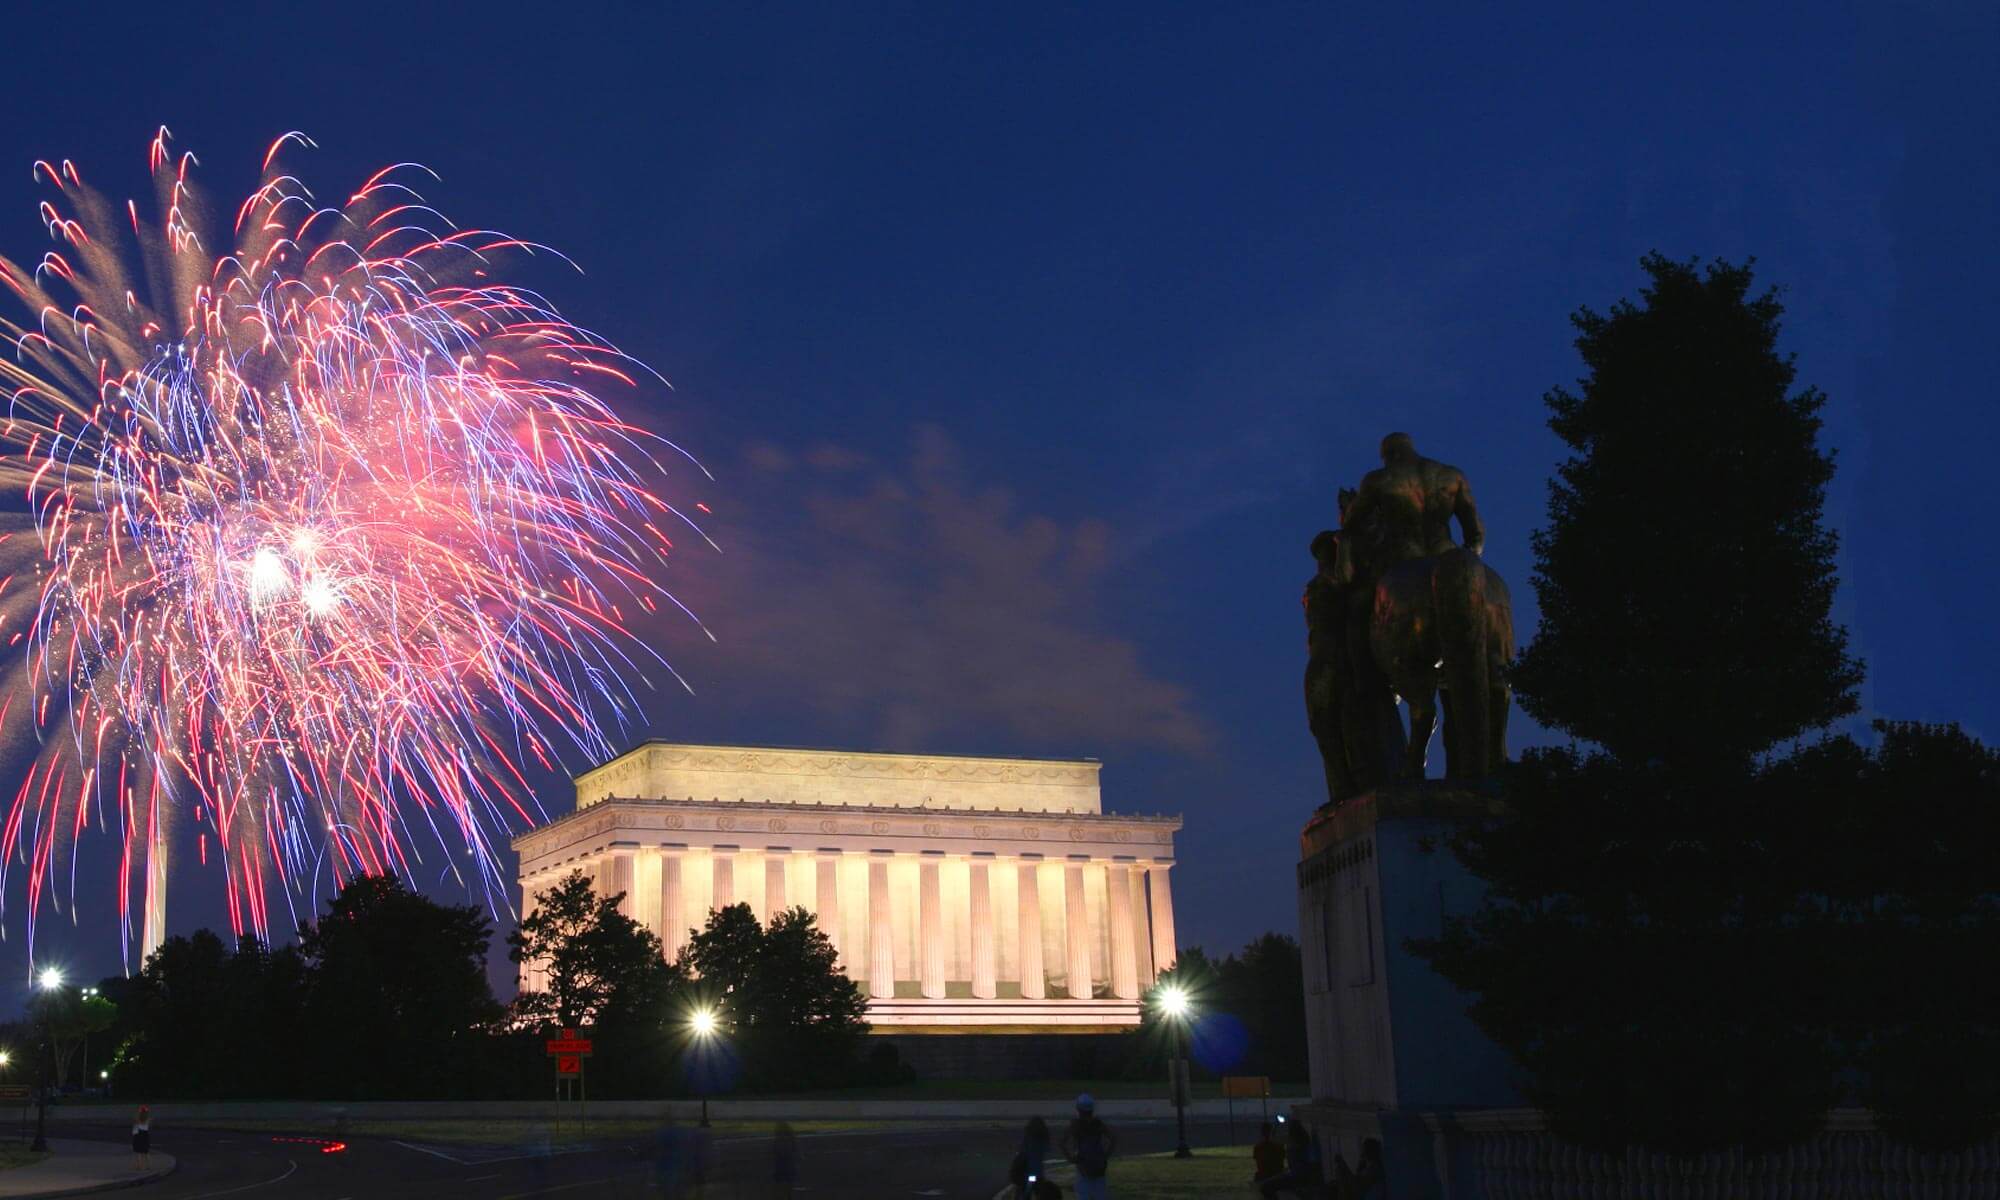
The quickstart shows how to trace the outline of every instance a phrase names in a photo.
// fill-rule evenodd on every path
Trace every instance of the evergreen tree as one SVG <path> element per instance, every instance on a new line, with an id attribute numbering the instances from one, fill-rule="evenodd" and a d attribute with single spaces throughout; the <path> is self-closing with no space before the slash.
<path id="1" fill-rule="evenodd" d="M 1573 452 L 1550 487 L 1549 525 L 1534 537 L 1543 625 L 1513 671 L 1517 697 L 1536 718 L 1602 749 L 1531 751 L 1503 777 L 1512 818 L 1463 832 L 1453 849 L 1488 886 L 1487 905 L 1412 947 L 1473 998 L 1472 1018 L 1522 1066 L 1526 1093 L 1565 1138 L 1609 1150 L 1636 1144 L 1677 1152 L 1785 1146 L 1811 1135 L 1842 1094 L 1831 947 L 1839 929 L 1828 903 L 1823 814 L 1805 814 L 1779 794 L 1756 764 L 1774 746 L 1853 712 L 1860 671 L 1832 620 L 1835 537 L 1820 524 L 1832 459 L 1816 445 L 1822 396 L 1812 389 L 1790 393 L 1795 368 L 1776 348 L 1780 307 L 1772 293 L 1752 297 L 1751 269 L 1718 262 L 1705 270 L 1649 255 L 1643 302 L 1575 316 L 1587 374 L 1580 393 L 1550 392 L 1551 426 Z"/>
<path id="2" fill-rule="evenodd" d="M 1697 770 L 1738 766 L 1775 744 L 1855 712 L 1861 667 L 1846 654 L 1846 633 L 1829 618 L 1835 587 L 1835 536 L 1822 525 L 1824 494 L 1834 464 L 1816 443 L 1824 397 L 1814 388 L 1793 393 L 1794 361 L 1777 350 L 1781 304 L 1770 290 L 1752 298 L 1752 268 L 1717 262 L 1703 270 L 1653 254 L 1641 261 L 1651 280 L 1638 305 L 1622 300 L 1605 316 L 1584 308 L 1573 319 L 1587 373 L 1578 395 L 1557 387 L 1545 397 L 1552 429 L 1573 452 L 1550 485 L 1549 525 L 1533 537 L 1541 626 L 1512 673 L 1521 707 L 1544 724 L 1598 745 L 1625 763 Z"/>

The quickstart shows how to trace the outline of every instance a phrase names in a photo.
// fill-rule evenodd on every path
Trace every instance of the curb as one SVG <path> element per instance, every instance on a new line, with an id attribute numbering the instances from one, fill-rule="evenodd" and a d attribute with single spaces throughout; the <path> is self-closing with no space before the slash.
<path id="1" fill-rule="evenodd" d="M 178 1156 L 161 1155 L 172 1159 L 167 1166 L 129 1177 L 76 1187 L 36 1192 L 11 1194 L 5 1200 L 54 1200 L 59 1197 L 70 1197 L 110 1191 L 139 1186 L 163 1179 L 175 1172 L 179 1165 Z"/>

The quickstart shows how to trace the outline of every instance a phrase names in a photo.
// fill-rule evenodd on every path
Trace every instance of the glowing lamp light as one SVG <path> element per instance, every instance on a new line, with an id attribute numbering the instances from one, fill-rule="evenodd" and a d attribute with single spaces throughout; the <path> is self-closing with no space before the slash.
<path id="1" fill-rule="evenodd" d="M 5 1067 L 11 1062 L 11 1052 L 4 1050 L 0 1050 L 0 1067 Z"/>
<path id="2" fill-rule="evenodd" d="M 1161 989 L 1158 1000 L 1161 1011 L 1170 1018 L 1179 1019 L 1186 1016 L 1190 1008 L 1190 1001 L 1185 989 L 1175 986 L 1169 986 Z"/>
<path id="3" fill-rule="evenodd" d="M 717 1020 L 712 1010 L 702 1009 L 694 1012 L 690 1017 L 689 1026 L 696 1037 L 705 1038 L 712 1036 L 717 1028 Z"/>

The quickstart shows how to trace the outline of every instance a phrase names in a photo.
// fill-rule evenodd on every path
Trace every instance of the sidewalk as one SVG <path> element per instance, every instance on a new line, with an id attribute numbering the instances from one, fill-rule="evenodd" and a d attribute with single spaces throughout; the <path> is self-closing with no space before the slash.
<path id="1" fill-rule="evenodd" d="M 176 1169 L 175 1157 L 155 1151 L 150 1155 L 151 1165 L 146 1171 L 135 1170 L 129 1147 L 115 1142 L 50 1138 L 51 1153 L 43 1162 L 0 1171 L 0 1198 L 16 1200 L 74 1195 L 142 1184 L 162 1177 Z"/>
<path id="2" fill-rule="evenodd" d="M 159 1102 L 151 1105 L 156 1122 L 193 1121 L 220 1123 L 233 1120 L 272 1121 L 328 1126 L 341 1114 L 354 1121 L 546 1119 L 554 1109 L 550 1101 L 210 1102 Z M 890 1099 L 740 1099 L 712 1097 L 708 1105 L 715 1119 L 863 1120 L 1024 1119 L 1037 1114 L 1052 1118 L 1070 1111 L 1073 1092 L 1039 1099 L 982 1099 L 958 1097 Z M 594 1117 L 656 1119 L 670 1112 L 680 1119 L 693 1119 L 701 1112 L 698 1100 L 591 1100 L 589 1110 Z M 1098 1098 L 1097 1112 L 1107 1120 L 1172 1120 L 1175 1107 L 1164 1098 Z M 121 1106 L 67 1105 L 49 1110 L 51 1122 L 129 1124 L 130 1111 Z M 1227 1099 L 1203 1098 L 1188 1104 L 1188 1119 L 1222 1120 L 1232 1111 Z M 1234 1101 L 1235 1119 L 1255 1122 L 1265 1109 L 1254 1099 Z M 1269 1098 L 1268 1112 L 1283 1112 L 1307 1099 L 1302 1095 Z"/>

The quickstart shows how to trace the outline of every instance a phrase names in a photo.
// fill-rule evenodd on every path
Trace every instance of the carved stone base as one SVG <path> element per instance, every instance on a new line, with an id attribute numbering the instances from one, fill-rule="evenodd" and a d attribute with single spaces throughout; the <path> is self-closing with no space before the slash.
<path id="1" fill-rule="evenodd" d="M 1464 1190 L 1446 1191 L 1453 1154 L 1432 1131 L 1438 1119 L 1463 1110 L 1520 1106 L 1510 1061 L 1465 1016 L 1468 999 L 1407 949 L 1409 939 L 1438 936 L 1445 919 L 1476 909 L 1483 901 L 1484 885 L 1459 865 L 1447 842 L 1464 823 L 1500 817 L 1505 810 L 1493 795 L 1456 784 L 1430 781 L 1380 788 L 1317 812 L 1302 831 L 1297 879 L 1313 1102 L 1297 1114 L 1319 1139 L 1328 1165 L 1337 1151 L 1355 1165 L 1364 1137 L 1382 1140 L 1390 1196 L 1476 1195 Z"/>

